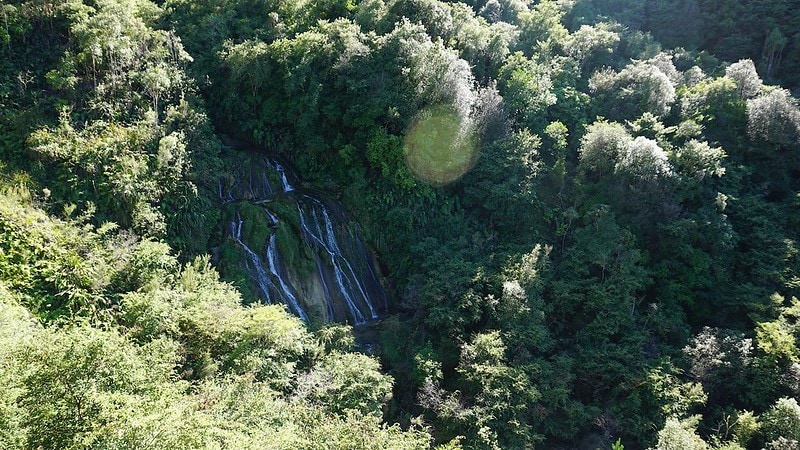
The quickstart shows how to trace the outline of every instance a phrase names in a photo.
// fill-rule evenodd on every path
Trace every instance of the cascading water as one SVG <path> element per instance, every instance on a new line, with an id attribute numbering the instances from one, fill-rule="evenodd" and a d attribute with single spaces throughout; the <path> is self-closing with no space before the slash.
<path id="1" fill-rule="evenodd" d="M 307 322 L 313 317 L 327 321 L 360 325 L 379 318 L 381 312 L 386 310 L 388 301 L 372 254 L 368 249 L 356 227 L 351 224 L 341 205 L 314 191 L 304 189 L 284 163 L 274 158 L 253 159 L 225 188 L 220 182 L 219 196 L 230 216 L 230 241 L 241 256 L 239 265 L 243 266 L 262 300 L 271 303 L 282 302 L 294 313 Z"/>
<path id="2" fill-rule="evenodd" d="M 274 234 L 272 235 L 267 252 L 269 267 L 269 273 L 264 269 L 261 258 L 241 240 L 241 233 L 243 221 L 237 211 L 230 227 L 231 236 L 247 255 L 246 266 L 252 274 L 253 278 L 263 294 L 267 303 L 274 303 L 273 297 L 277 297 L 282 302 L 290 306 L 295 313 L 305 321 L 308 322 L 308 317 L 304 310 L 300 306 L 290 288 L 283 280 L 279 272 L 279 265 L 276 261 L 274 255 L 277 251 L 274 247 Z M 274 284 L 277 279 L 278 285 Z"/>
<path id="3" fill-rule="evenodd" d="M 284 192 L 289 192 L 295 190 L 288 180 L 285 170 L 281 164 L 275 161 L 274 166 L 276 170 L 277 170 L 281 177 L 282 188 Z"/>
<path id="4" fill-rule="evenodd" d="M 282 298 L 284 303 L 289 305 L 304 321 L 308 322 L 308 316 L 300 305 L 290 285 L 286 280 L 288 278 L 285 272 L 285 269 L 277 255 L 276 235 L 272 234 L 269 239 L 269 244 L 267 250 L 267 257 L 270 272 L 277 280 L 281 289 Z"/>
<path id="5" fill-rule="evenodd" d="M 337 241 L 339 239 L 333 229 L 333 224 L 327 209 L 322 202 L 308 196 L 304 196 L 304 200 L 308 200 L 306 210 L 298 205 L 300 220 L 306 242 L 310 245 L 317 247 L 329 256 L 329 260 L 341 295 L 351 314 L 357 322 L 363 322 L 369 319 L 376 319 L 377 315 L 370 299 L 365 290 L 364 284 L 350 262 L 341 256 L 342 252 Z M 305 217 L 309 209 L 311 210 L 313 226 L 309 226 L 309 220 Z M 368 309 L 369 317 L 363 315 Z"/>

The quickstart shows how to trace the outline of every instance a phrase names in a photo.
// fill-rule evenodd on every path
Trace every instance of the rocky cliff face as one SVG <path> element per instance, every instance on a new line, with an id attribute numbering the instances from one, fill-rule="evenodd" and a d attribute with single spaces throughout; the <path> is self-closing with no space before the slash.
<path id="1" fill-rule="evenodd" d="M 228 224 L 226 237 L 220 249 L 220 267 L 229 277 L 247 285 L 244 290 L 265 303 L 284 303 L 289 310 L 308 322 L 336 322 L 360 325 L 376 319 L 387 310 L 388 299 L 374 255 L 365 244 L 357 226 L 338 202 L 326 197 L 324 193 L 306 188 L 284 160 L 252 151 L 243 152 L 237 173 L 219 183 L 219 197 L 223 205 L 223 214 Z"/>

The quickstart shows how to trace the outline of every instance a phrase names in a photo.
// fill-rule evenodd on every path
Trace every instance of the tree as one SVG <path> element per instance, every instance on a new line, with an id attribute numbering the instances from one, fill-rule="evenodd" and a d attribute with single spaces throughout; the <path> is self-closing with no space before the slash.
<path id="1" fill-rule="evenodd" d="M 600 174 L 613 172 L 620 157 L 626 153 L 633 139 L 620 123 L 600 121 L 589 125 L 581 141 L 580 154 L 580 166 L 583 170 Z"/>
<path id="2" fill-rule="evenodd" d="M 646 255 L 636 244 L 636 238 L 632 232 L 620 225 L 608 205 L 594 206 L 581 217 L 570 236 L 561 261 L 544 291 L 544 304 L 548 306 L 547 321 L 556 341 L 569 346 L 563 351 L 569 358 L 570 383 L 562 388 L 572 389 L 574 393 L 568 396 L 587 409 L 582 413 L 600 415 L 603 410 L 609 422 L 607 431 L 619 435 L 635 437 L 650 425 L 645 421 L 629 421 L 625 430 L 613 426 L 617 417 L 638 417 L 636 411 L 652 408 L 642 404 L 634 386 L 641 386 L 638 373 L 652 363 L 642 353 L 651 328 L 643 325 L 650 309 L 643 294 L 652 283 Z"/>
<path id="3" fill-rule="evenodd" d="M 618 72 L 608 69 L 595 72 L 589 80 L 590 91 L 598 95 L 597 104 L 610 119 L 633 119 L 647 112 L 661 118 L 669 113 L 672 104 L 675 100 L 675 89 L 672 82 L 666 74 L 656 66 L 648 62 L 637 61 L 625 67 L 622 71 Z"/>
<path id="4" fill-rule="evenodd" d="M 142 83 L 146 92 L 150 95 L 153 103 L 153 110 L 158 118 L 159 111 L 158 106 L 159 100 L 164 93 L 169 90 L 172 84 L 172 80 L 166 67 L 162 65 L 156 65 L 145 70 L 141 78 Z"/>
<path id="5" fill-rule="evenodd" d="M 666 152 L 658 146 L 656 142 L 650 139 L 638 135 L 634 140 L 630 142 L 619 156 L 615 166 L 615 173 L 624 174 L 638 180 L 651 181 L 664 177 L 668 177 L 672 174 L 672 170 L 669 164 Z"/>
<path id="6" fill-rule="evenodd" d="M 517 40 L 517 28 L 512 25 L 513 21 L 502 21 L 486 23 L 475 16 L 471 8 L 462 3 L 457 3 L 450 6 L 454 24 L 452 47 L 460 51 L 461 58 L 469 62 L 476 79 L 483 84 L 487 84 L 496 79 L 498 70 L 505 62 L 507 57 L 516 44 Z M 504 7 L 503 14 L 507 14 L 510 9 Z M 512 0 L 512 4 L 517 2 Z"/>
<path id="7" fill-rule="evenodd" d="M 766 67 L 765 71 L 767 79 L 770 79 L 780 64 L 783 51 L 789 41 L 776 25 L 767 36 L 765 40 L 762 55 L 762 59 Z"/>
<path id="8" fill-rule="evenodd" d="M 778 320 L 758 323 L 756 327 L 756 338 L 758 348 L 770 359 L 774 361 L 784 361 L 797 362 L 800 358 L 800 352 L 796 345 L 795 338 L 791 332 L 791 328 L 784 317 L 780 317 Z"/>
<path id="9" fill-rule="evenodd" d="M 747 60 L 741 60 L 727 67 L 725 71 L 725 76 L 733 79 L 737 83 L 739 96 L 743 99 L 749 99 L 754 98 L 760 94 L 763 85 L 752 60 Z"/>
<path id="10" fill-rule="evenodd" d="M 0 280 L 0 367 L 4 367 L 0 374 L 0 447 L 12 449 L 22 448 L 25 442 L 25 430 L 23 424 L 24 410 L 18 401 L 23 391 L 12 369 L 15 357 L 19 347 L 33 339 L 40 330 L 40 325 L 25 308 L 19 305 L 4 283 Z"/>
<path id="11" fill-rule="evenodd" d="M 765 94 L 747 101 L 747 131 L 751 138 L 763 140 L 770 143 L 781 145 L 796 145 L 800 136 L 800 111 L 796 101 L 789 92 L 783 89 L 774 89 Z"/>
<path id="12" fill-rule="evenodd" d="M 544 127 L 545 113 L 546 109 L 556 103 L 556 96 L 551 92 L 553 87 L 546 67 L 539 64 L 527 58 L 519 51 L 508 57 L 505 65 L 501 67 L 498 75 L 500 91 L 512 113 L 521 124 L 538 130 Z"/>
<path id="13" fill-rule="evenodd" d="M 472 210 L 476 216 L 491 223 L 492 228 L 501 234 L 505 240 L 525 239 L 526 232 L 519 232 L 523 229 L 531 231 L 537 224 L 533 218 L 537 216 L 536 185 L 543 170 L 540 152 L 541 138 L 524 129 L 511 135 L 485 145 L 474 167 L 460 182 L 459 186 L 462 190 L 461 198 L 464 205 Z"/>
<path id="14" fill-rule="evenodd" d="M 167 411 L 166 400 L 175 397 L 181 385 L 169 383 L 178 348 L 173 342 L 155 341 L 143 347 L 132 345 L 116 332 L 102 331 L 88 327 L 74 327 L 63 331 L 50 329 L 39 332 L 37 340 L 16 348 L 13 370 L 18 370 L 21 392 L 17 401 L 25 411 L 21 421 L 27 432 L 27 444 L 49 448 L 77 448 L 82 445 L 101 445 L 117 432 L 146 414 L 149 409 Z"/>
<path id="15" fill-rule="evenodd" d="M 144 342 L 163 337 L 178 340 L 184 348 L 183 367 L 187 378 L 200 379 L 212 377 L 218 374 L 249 375 L 260 381 L 264 380 L 276 389 L 285 389 L 290 386 L 299 368 L 308 356 L 318 349 L 299 318 L 291 316 L 280 305 L 258 305 L 245 308 L 241 306 L 241 296 L 232 286 L 219 281 L 217 272 L 209 265 L 208 258 L 197 258 L 174 275 L 174 285 L 166 285 L 150 291 L 144 290 L 126 293 L 121 300 L 122 317 L 132 336 Z"/>
<path id="16" fill-rule="evenodd" d="M 705 391 L 716 398 L 732 396 L 746 387 L 748 370 L 753 361 L 753 346 L 752 339 L 745 338 L 743 334 L 731 330 L 706 328 L 691 338 L 688 344 L 684 347 L 683 352 L 689 364 L 689 375 L 702 384 Z"/>
<path id="17" fill-rule="evenodd" d="M 653 450 L 707 450 L 710 446 L 695 432 L 700 418 L 696 416 L 682 421 L 674 418 L 667 419 L 666 423 L 662 429 L 658 432 L 658 442 Z"/>
<path id="18" fill-rule="evenodd" d="M 786 447 L 797 446 L 800 441 L 800 407 L 794 398 L 780 398 L 775 403 L 768 411 L 763 414 L 760 421 L 761 425 L 761 430 L 768 444 L 782 440 L 790 441 L 791 445 Z"/>
<path id="19" fill-rule="evenodd" d="M 676 168 L 683 174 L 691 178 L 698 180 L 702 180 L 707 177 L 720 177 L 724 175 L 726 170 L 722 165 L 723 161 L 727 156 L 724 150 L 720 148 L 712 147 L 706 142 L 691 139 L 679 149 L 675 152 Z"/>
<path id="20" fill-rule="evenodd" d="M 227 45 L 223 50 L 222 57 L 229 71 L 231 81 L 242 85 L 243 89 L 248 95 L 247 102 L 256 102 L 262 86 L 270 82 L 271 66 L 261 59 L 266 58 L 269 52 L 269 46 L 263 42 L 249 40 L 236 45 Z"/>
<path id="21" fill-rule="evenodd" d="M 498 445 L 504 448 L 511 447 L 519 448 L 529 446 L 538 439 L 530 430 L 531 424 L 527 414 L 529 406 L 538 400 L 540 395 L 524 372 L 507 364 L 505 356 L 506 346 L 498 332 L 487 332 L 475 336 L 471 342 L 463 345 L 461 351 L 461 359 L 457 370 L 465 386 L 465 393 L 471 405 L 468 415 L 460 426 L 467 426 L 471 433 L 475 433 L 480 446 L 484 448 L 491 448 Z"/>
<path id="22" fill-rule="evenodd" d="M 0 8 L 0 15 L 2 15 L 2 28 L 0 28 L 0 46 L 5 46 L 10 52 L 12 40 L 25 33 L 30 27 L 30 24 L 24 15 L 20 13 L 20 8 L 10 4 L 3 4 Z"/>
<path id="23" fill-rule="evenodd" d="M 393 382 L 392 377 L 382 374 L 377 360 L 362 354 L 333 352 L 317 364 L 313 370 L 298 379 L 297 396 L 320 406 L 334 413 L 346 415 L 349 411 L 356 411 L 361 414 L 381 417 L 384 404 L 390 399 Z"/>
<path id="24" fill-rule="evenodd" d="M 518 43 L 519 49 L 527 56 L 538 54 L 545 58 L 554 56 L 562 47 L 567 40 L 569 33 L 561 22 L 564 15 L 561 4 L 551 0 L 545 0 L 537 3 L 532 10 L 523 12 L 519 15 L 518 24 L 520 35 Z"/>
<path id="25" fill-rule="evenodd" d="M 593 69 L 596 65 L 592 60 L 604 61 L 602 56 L 612 54 L 620 41 L 620 35 L 611 24 L 602 23 L 595 26 L 583 25 L 577 30 L 570 35 L 565 47 L 565 52 L 571 57 L 578 61 L 581 68 Z"/>
<path id="26" fill-rule="evenodd" d="M 741 138 L 739 131 L 744 128 L 747 120 L 746 103 L 739 95 L 739 87 L 734 80 L 728 77 L 702 79 L 700 82 L 681 92 L 680 98 L 681 116 L 705 127 L 704 134 L 707 140 L 720 142 L 725 148 L 730 150 L 738 146 Z"/>
<path id="27" fill-rule="evenodd" d="M 70 36 L 76 48 L 75 59 L 85 75 L 90 76 L 97 95 L 112 103 L 104 106 L 113 111 L 123 111 L 130 106 L 114 102 L 119 98 L 132 98 L 131 86 L 138 78 L 155 103 L 172 86 L 180 86 L 178 71 L 164 69 L 173 68 L 192 59 L 184 50 L 180 41 L 174 34 L 153 30 L 150 26 L 163 11 L 154 4 L 145 0 L 105 0 L 91 7 L 76 1 L 65 2 L 62 12 L 70 19 Z"/>

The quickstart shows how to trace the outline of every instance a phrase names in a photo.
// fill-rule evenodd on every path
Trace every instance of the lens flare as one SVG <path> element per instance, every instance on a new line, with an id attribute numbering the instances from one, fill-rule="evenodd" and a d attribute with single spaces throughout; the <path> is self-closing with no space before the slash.
<path id="1" fill-rule="evenodd" d="M 428 183 L 439 186 L 448 184 L 458 179 L 472 167 L 477 157 L 478 137 L 474 124 L 468 119 L 463 119 L 451 105 L 437 105 L 426 108 L 418 114 L 404 140 L 404 154 L 406 165 L 416 177 Z"/>

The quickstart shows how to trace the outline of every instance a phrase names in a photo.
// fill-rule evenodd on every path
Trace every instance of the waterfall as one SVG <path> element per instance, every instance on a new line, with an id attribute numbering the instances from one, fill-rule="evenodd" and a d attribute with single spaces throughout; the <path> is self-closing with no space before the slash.
<path id="1" fill-rule="evenodd" d="M 261 175 L 262 188 L 264 192 L 268 195 L 270 195 L 274 193 L 274 192 L 267 176 L 266 173 L 262 172 Z"/>
<path id="2" fill-rule="evenodd" d="M 282 265 L 278 256 L 274 232 L 270 237 L 269 244 L 266 252 L 269 272 L 278 283 L 277 287 L 263 266 L 261 258 L 241 240 L 241 232 L 243 221 L 237 211 L 234 219 L 231 223 L 231 234 L 233 238 L 241 247 L 248 257 L 248 267 L 257 284 L 265 296 L 268 303 L 273 303 L 272 293 L 276 293 L 282 302 L 292 308 L 293 312 L 306 322 L 308 322 L 308 316 L 297 300 L 290 287 L 285 280 L 286 276 L 281 269 Z"/>
<path id="3" fill-rule="evenodd" d="M 335 311 L 334 302 L 325 276 L 325 272 L 321 258 L 316 254 L 314 256 L 316 268 L 322 285 L 327 307 L 326 310 L 327 317 L 329 321 L 335 320 L 336 315 Z"/>
<path id="4" fill-rule="evenodd" d="M 306 222 L 303 210 L 299 208 L 300 219 L 302 227 L 306 235 L 311 241 L 315 242 L 328 253 L 334 272 L 335 279 L 340 293 L 346 304 L 355 324 L 361 324 L 365 322 L 366 318 L 356 304 L 351 293 L 351 289 L 346 288 L 345 283 L 350 284 L 343 271 L 338 261 L 338 252 L 333 251 L 323 240 L 321 240 L 318 233 L 313 233 L 309 228 Z M 326 295 L 330 297 L 330 291 L 326 287 Z M 324 280 L 322 272 L 323 271 L 319 270 L 320 277 Z"/>
<path id="5" fill-rule="evenodd" d="M 380 312 L 388 309 L 387 296 L 374 262 L 372 254 L 365 245 L 357 227 L 351 224 L 341 205 L 318 192 L 303 188 L 290 168 L 280 161 L 262 157 L 249 160 L 243 159 L 243 169 L 226 191 L 220 182 L 219 195 L 221 199 L 236 199 L 223 202 L 231 215 L 230 235 L 243 257 L 241 262 L 266 300 L 272 303 L 281 302 L 307 323 L 311 316 L 325 320 L 361 325 L 380 317 Z M 242 236 L 242 222 L 252 220 L 269 229 L 256 230 L 256 235 L 266 236 L 264 254 L 251 249 L 254 244 Z M 276 236 L 281 231 L 281 240 Z M 243 218 L 245 208 L 248 215 Z"/>
<path id="6" fill-rule="evenodd" d="M 276 226 L 278 225 L 278 220 L 277 216 L 268 209 L 265 208 L 265 211 L 270 219 L 273 225 Z"/>
<path id="7" fill-rule="evenodd" d="M 301 317 L 306 322 L 308 322 L 308 316 L 301 307 L 289 284 L 286 280 L 287 277 L 283 269 L 283 265 L 279 263 L 276 244 L 276 235 L 273 233 L 270 237 L 267 252 L 269 267 L 270 272 L 274 275 L 280 285 L 282 297 L 284 299 L 284 303 L 288 303 L 297 315 Z"/>
<path id="8" fill-rule="evenodd" d="M 370 254 L 361 241 L 357 232 L 343 220 L 332 218 L 337 215 L 323 202 L 306 194 L 298 206 L 298 212 L 304 237 L 308 245 L 318 249 L 318 254 L 326 255 L 332 269 L 338 296 L 344 301 L 355 323 L 359 324 L 379 317 L 374 301 L 382 301 L 382 306 L 386 309 L 386 296 L 371 261 Z M 319 273 L 320 277 L 324 280 L 324 273 Z"/>
<path id="9" fill-rule="evenodd" d="M 306 195 L 305 198 L 311 200 L 311 210 L 315 225 L 313 229 L 309 227 L 302 207 L 298 204 L 301 225 L 305 235 L 310 243 L 317 245 L 329 255 L 341 296 L 344 298 L 356 323 L 363 323 L 366 319 L 357 303 L 360 303 L 369 310 L 369 318 L 374 320 L 378 317 L 372 302 L 365 289 L 363 279 L 357 275 L 350 262 L 344 255 L 337 241 L 337 236 L 328 210 L 323 203 Z M 366 264 L 370 269 L 370 274 L 374 276 L 374 272 L 371 268 L 371 264 Z M 325 226 L 320 226 L 320 214 L 323 218 L 322 222 Z"/>
<path id="10" fill-rule="evenodd" d="M 284 168 L 277 160 L 274 164 L 276 169 L 279 173 L 281 178 L 282 186 L 284 192 L 289 192 L 294 190 L 294 186 L 291 185 L 287 178 L 286 172 Z"/>
<path id="11" fill-rule="evenodd" d="M 267 302 L 272 304 L 271 292 L 275 292 L 275 286 L 264 268 L 258 255 L 249 248 L 241 239 L 241 232 L 243 221 L 237 211 L 234 219 L 231 223 L 231 234 L 234 239 L 241 247 L 245 252 L 248 258 L 248 267 L 256 282 L 264 295 Z"/>

